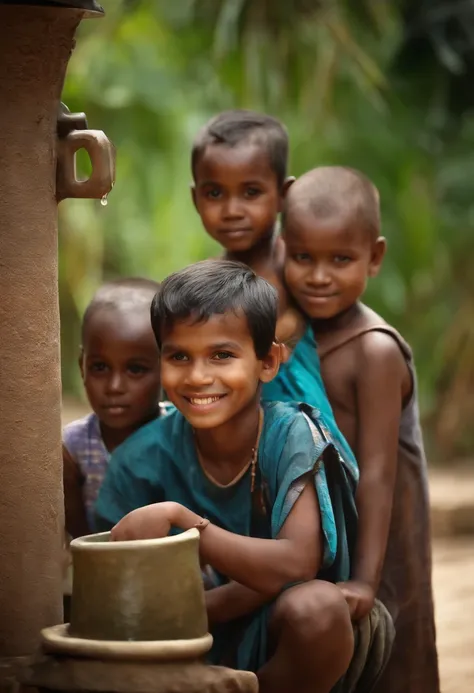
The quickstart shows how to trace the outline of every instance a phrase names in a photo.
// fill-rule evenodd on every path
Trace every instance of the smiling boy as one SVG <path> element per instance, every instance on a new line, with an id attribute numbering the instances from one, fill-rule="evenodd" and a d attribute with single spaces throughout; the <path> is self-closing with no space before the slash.
<path id="1" fill-rule="evenodd" d="M 347 606 L 339 588 L 316 578 L 322 575 L 333 582 L 349 578 L 353 497 L 356 483 L 356 468 L 342 458 L 321 431 L 315 411 L 292 403 L 260 404 L 261 386 L 275 377 L 279 364 L 279 348 L 274 342 L 278 305 L 276 289 L 241 263 L 212 260 L 195 264 L 165 279 L 152 304 L 152 323 L 161 354 L 161 382 L 177 411 L 140 429 L 115 452 L 96 507 L 98 527 L 111 529 L 114 540 L 164 536 L 171 530 L 197 527 L 201 530 L 200 552 L 202 562 L 213 566 L 221 584 L 206 593 L 208 614 L 214 635 L 213 661 L 257 671 L 262 693 L 327 693 L 345 673 L 353 652 L 353 634 Z M 338 479 L 331 489 L 328 478 Z"/>

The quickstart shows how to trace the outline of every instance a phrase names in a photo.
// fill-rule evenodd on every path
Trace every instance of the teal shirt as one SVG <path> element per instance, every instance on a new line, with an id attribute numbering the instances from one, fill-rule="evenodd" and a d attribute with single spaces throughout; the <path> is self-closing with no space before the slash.
<path id="1" fill-rule="evenodd" d="M 280 366 L 277 376 L 270 382 L 263 385 L 262 392 L 262 401 L 287 401 L 304 402 L 315 408 L 319 418 L 329 432 L 330 436 L 347 459 L 351 459 L 352 463 L 356 463 L 352 450 L 337 425 L 332 408 L 329 402 L 321 374 L 317 346 L 311 326 L 308 326 L 306 332 L 297 344 L 288 361 Z"/>
<path id="2" fill-rule="evenodd" d="M 357 477 L 357 466 L 339 454 L 311 408 L 304 409 L 297 404 L 276 402 L 264 404 L 264 419 L 258 452 L 258 482 L 264 496 L 267 513 L 266 517 L 256 517 L 250 489 L 250 470 L 234 485 L 224 488 L 213 484 L 203 472 L 196 455 L 192 427 L 178 411 L 148 424 L 129 437 L 113 454 L 96 505 L 96 522 L 99 530 L 109 529 L 131 510 L 151 503 L 170 500 L 180 503 L 222 528 L 240 535 L 276 538 L 310 474 L 317 493 L 321 514 L 324 549 L 323 565 L 319 576 L 335 581 L 349 579 L 355 509 L 354 500 Z M 235 664 L 238 668 L 256 670 L 266 661 L 267 610 L 265 606 L 250 616 L 239 636 Z M 230 638 L 234 623 L 225 625 L 214 633 L 213 662 L 222 661 L 223 649 Z"/>

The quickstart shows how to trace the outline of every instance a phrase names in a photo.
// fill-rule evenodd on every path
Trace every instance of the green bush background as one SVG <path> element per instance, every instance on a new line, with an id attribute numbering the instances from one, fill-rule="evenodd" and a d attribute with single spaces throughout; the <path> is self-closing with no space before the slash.
<path id="1" fill-rule="evenodd" d="M 419 376 L 421 408 L 432 460 L 442 460 L 469 453 L 473 443 L 474 387 L 474 202 L 474 130 L 472 78 L 474 74 L 474 2 L 412 0 L 408 2 L 275 0 L 104 0 L 106 18 L 82 22 L 62 97 L 72 111 L 86 111 L 90 127 L 104 129 L 117 147 L 117 181 L 105 208 L 95 201 L 66 201 L 60 205 L 60 284 L 64 391 L 78 396 L 82 389 L 76 364 L 80 316 L 96 287 L 106 278 L 119 275 L 144 275 L 159 279 L 174 269 L 217 252 L 215 244 L 204 233 L 190 200 L 189 150 L 194 133 L 209 116 L 224 108 L 242 107 L 268 111 L 286 122 L 291 140 L 291 173 L 298 175 L 315 165 L 342 164 L 359 168 L 375 182 L 381 193 L 384 234 L 389 240 L 389 251 L 380 277 L 372 282 L 365 299 L 402 332 L 415 351 Z M 79 159 L 85 173 L 89 162 Z"/>

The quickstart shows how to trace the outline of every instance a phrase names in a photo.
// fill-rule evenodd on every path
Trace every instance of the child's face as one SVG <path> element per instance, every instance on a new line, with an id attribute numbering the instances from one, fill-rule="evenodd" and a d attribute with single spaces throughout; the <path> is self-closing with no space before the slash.
<path id="1" fill-rule="evenodd" d="M 285 279 L 290 292 L 301 308 L 312 319 L 329 319 L 342 313 L 356 303 L 365 290 L 368 277 L 376 276 L 380 268 L 385 250 L 385 239 L 380 237 L 374 241 L 366 230 L 357 228 L 349 219 L 336 218 L 320 220 L 310 212 L 295 212 L 286 217 L 284 237 L 286 245 Z"/>
<path id="2" fill-rule="evenodd" d="M 206 322 L 193 323 L 192 319 L 175 323 L 173 327 L 164 333 L 161 350 L 161 365 L 162 385 L 168 397 L 195 429 L 216 428 L 241 415 L 247 414 L 250 408 L 255 408 L 260 396 L 260 383 L 270 381 L 278 371 L 279 359 L 279 348 L 274 344 L 268 356 L 261 360 L 257 358 L 245 315 L 231 313 L 211 316 Z"/>
<path id="3" fill-rule="evenodd" d="M 256 144 L 243 144 L 235 147 L 220 145 L 212 145 L 207 147 L 197 163 L 195 171 L 195 184 L 193 188 L 193 199 L 206 231 L 229 252 L 245 252 L 272 235 L 280 208 L 283 191 L 279 189 L 277 178 L 270 166 L 269 158 L 264 148 Z"/>
<path id="4" fill-rule="evenodd" d="M 159 354 L 148 314 L 140 309 L 135 315 L 128 310 L 126 316 L 117 310 L 97 310 L 91 316 L 86 328 L 80 364 L 85 387 L 90 404 L 103 426 L 117 430 L 134 429 L 153 418 L 157 414 L 160 389 Z"/>

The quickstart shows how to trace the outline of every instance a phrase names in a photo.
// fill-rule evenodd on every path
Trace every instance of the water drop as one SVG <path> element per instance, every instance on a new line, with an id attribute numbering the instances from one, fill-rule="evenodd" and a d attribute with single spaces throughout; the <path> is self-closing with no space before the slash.
<path id="1" fill-rule="evenodd" d="M 108 202 L 107 198 L 107 194 L 106 194 L 101 198 L 100 203 L 103 207 L 107 206 Z"/>

